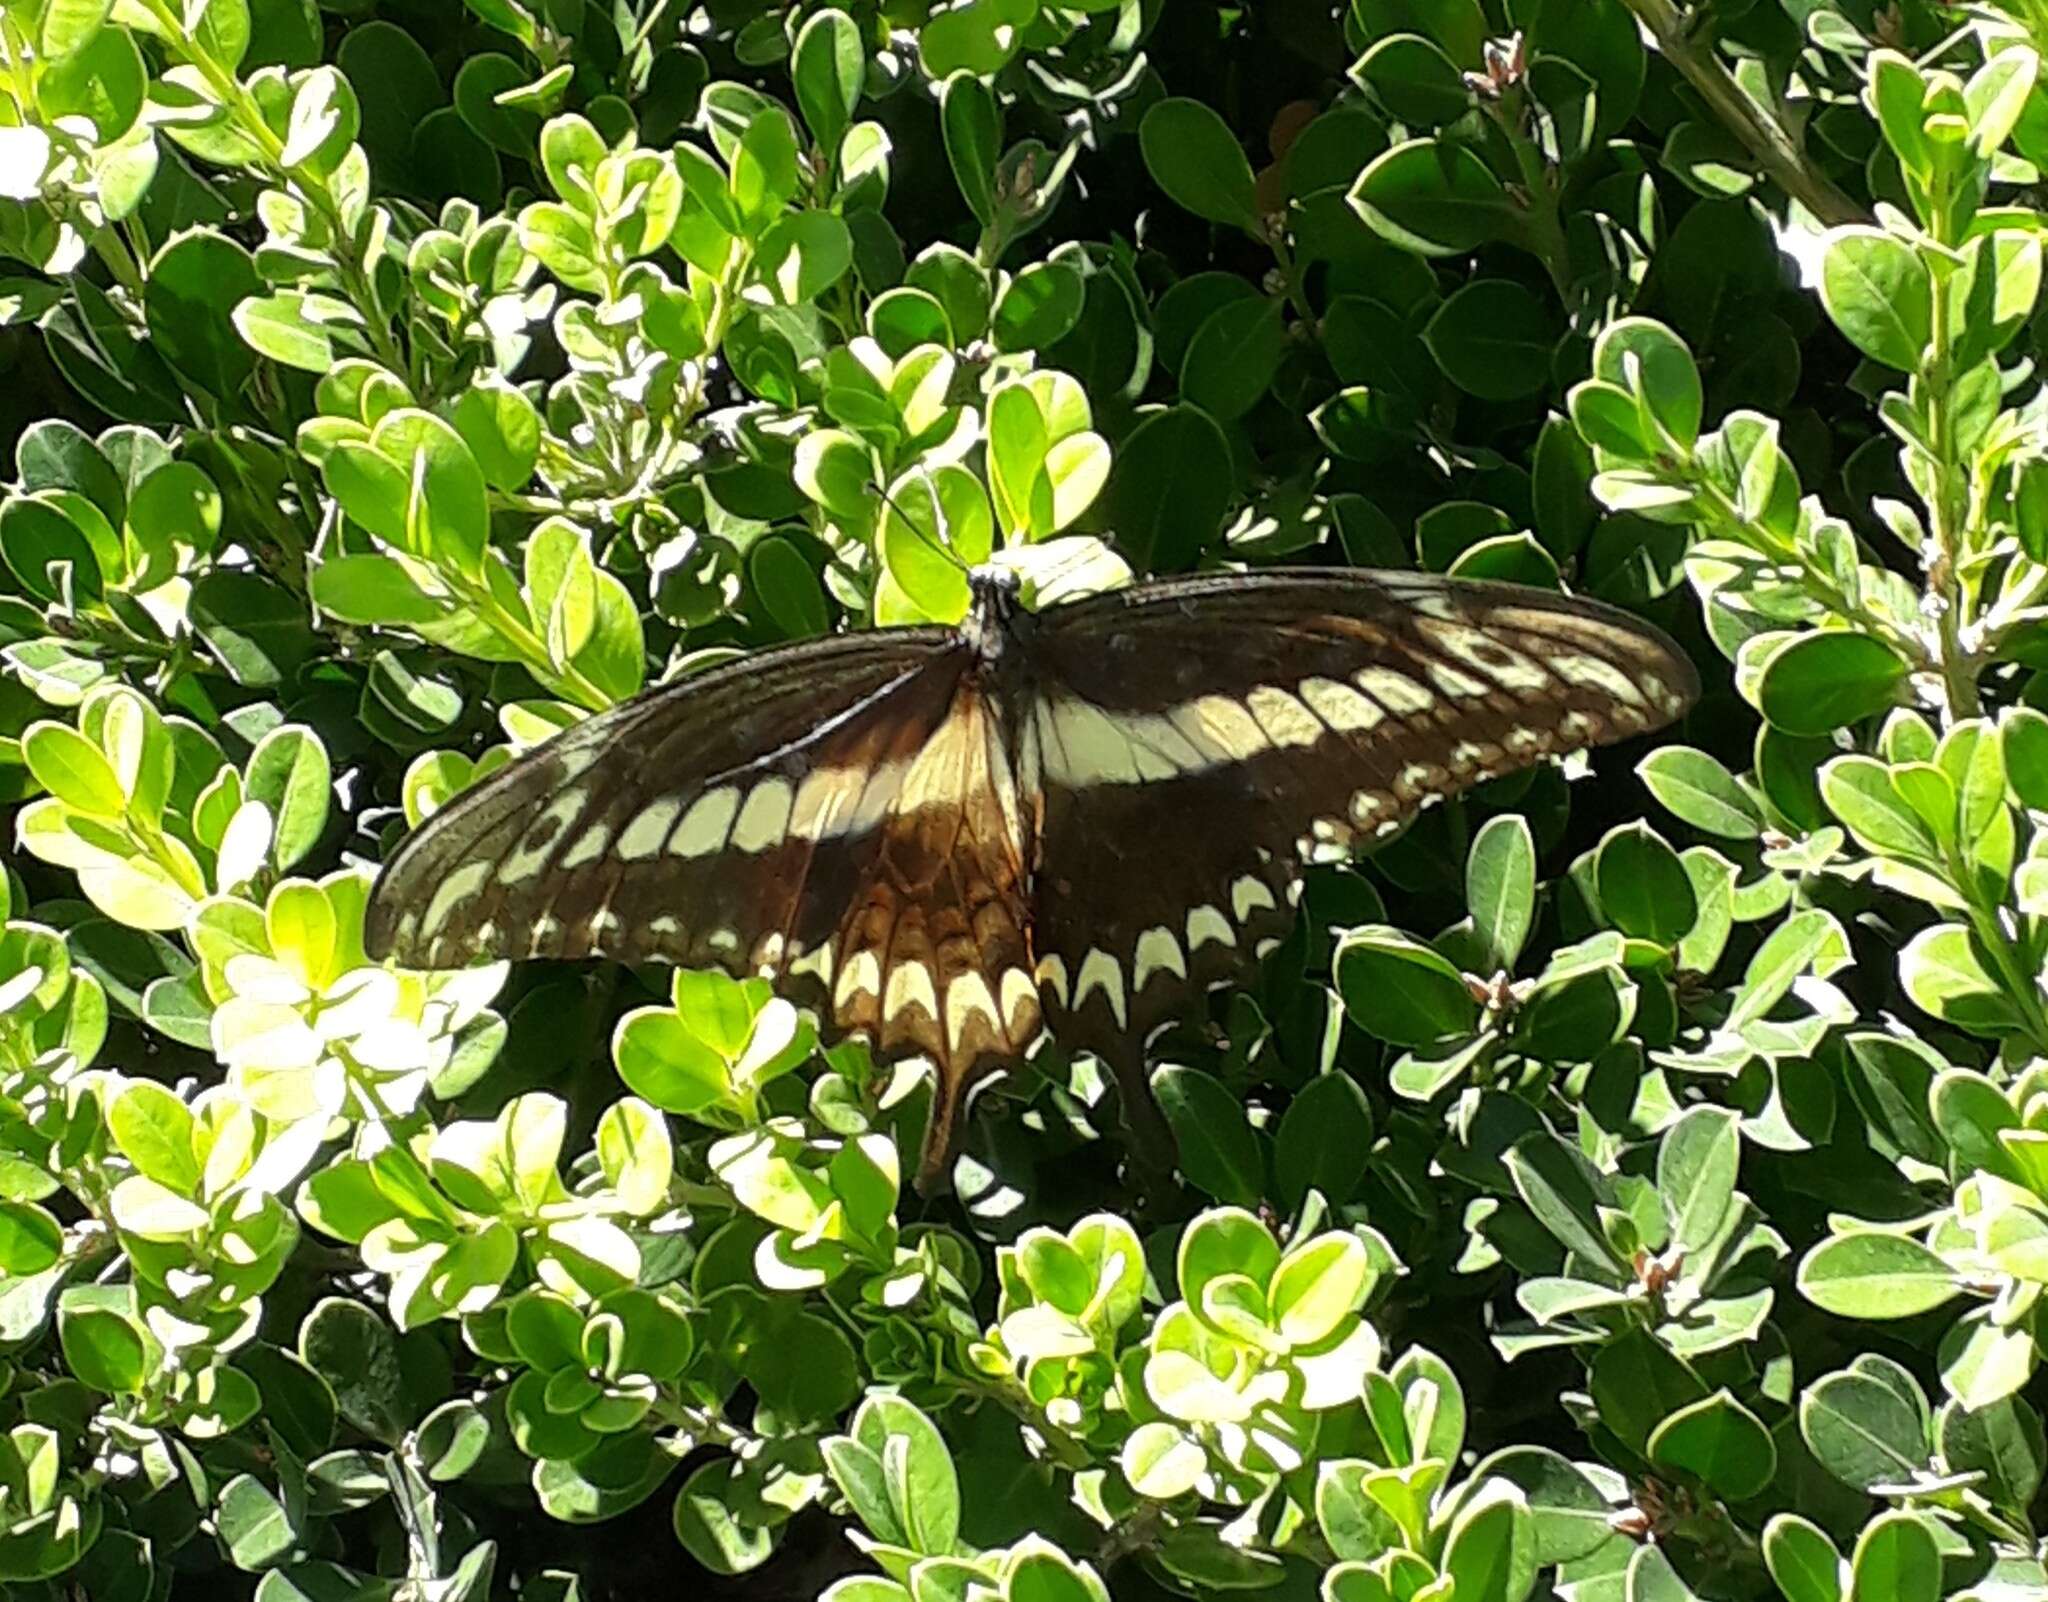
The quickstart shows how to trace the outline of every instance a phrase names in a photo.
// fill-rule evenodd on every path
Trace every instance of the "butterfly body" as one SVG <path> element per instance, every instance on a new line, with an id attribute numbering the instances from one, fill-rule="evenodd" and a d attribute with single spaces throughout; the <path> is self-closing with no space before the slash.
<path id="1" fill-rule="evenodd" d="M 1532 762 L 1662 726 L 1698 693 L 1691 667 L 1667 639 L 1612 609 L 1536 591 L 1366 570 L 1295 569 L 1157 581 L 1032 613 L 1009 572 L 977 571 L 962 624 L 835 636 L 762 652 L 659 689 L 571 729 L 456 798 L 403 844 L 378 880 L 365 929 L 369 951 L 413 967 L 448 967 L 487 957 L 609 957 L 762 973 L 819 1015 L 827 1036 L 866 1035 L 882 1058 L 929 1057 L 937 1088 L 921 1179 L 938 1177 L 968 1091 L 981 1076 L 1020 1059 L 1043 1031 L 1117 1064 L 1139 1110 L 1143 1040 L 1202 990 L 1241 977 L 1289 927 L 1303 862 L 1344 855 L 1434 800 Z"/>

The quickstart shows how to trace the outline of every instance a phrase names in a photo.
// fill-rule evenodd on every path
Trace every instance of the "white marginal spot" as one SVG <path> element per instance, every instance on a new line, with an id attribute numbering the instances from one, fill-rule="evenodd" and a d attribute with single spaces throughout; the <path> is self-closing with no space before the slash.
<path id="1" fill-rule="evenodd" d="M 594 940 L 600 939 L 608 933 L 621 927 L 621 921 L 607 906 L 598 910 L 591 918 L 589 929 L 590 937 Z"/>
<path id="2" fill-rule="evenodd" d="M 1643 705 L 1645 700 L 1642 690 L 1615 665 L 1598 657 L 1576 653 L 1561 653 L 1549 659 L 1552 671 L 1568 682 L 1584 687 L 1602 690 L 1619 702 L 1629 705 Z"/>
<path id="3" fill-rule="evenodd" d="M 1262 960 L 1280 945 L 1281 941 L 1274 937 L 1267 937 L 1256 942 L 1253 953 L 1255 960 Z"/>
<path id="4" fill-rule="evenodd" d="M 712 932 L 707 939 L 706 945 L 713 951 L 730 953 L 738 950 L 740 943 L 737 931 L 730 929 L 720 929 Z"/>
<path id="5" fill-rule="evenodd" d="M 1212 763 L 1243 761 L 1257 756 L 1268 749 L 1269 740 L 1249 712 L 1238 703 L 1221 695 L 1209 695 L 1167 712 L 1168 719 L 1192 744 L 1210 755 Z"/>
<path id="6" fill-rule="evenodd" d="M 1062 1007 L 1069 1006 L 1069 978 L 1065 963 L 1059 956 L 1049 954 L 1040 958 L 1036 965 L 1035 974 L 1036 982 L 1053 993 Z"/>
<path id="7" fill-rule="evenodd" d="M 1091 991 L 1098 988 L 1102 990 L 1119 1028 L 1126 1027 L 1127 1013 L 1122 968 L 1113 955 L 1099 948 L 1093 948 L 1083 960 L 1075 987 L 1073 1006 L 1077 1011 L 1082 1007 Z"/>
<path id="8" fill-rule="evenodd" d="M 1030 976 L 1023 969 L 1005 968 L 1000 981 L 1000 1005 L 1011 1044 L 1017 1045 L 1025 1027 L 1034 1014 L 1038 1001 L 1037 991 Z"/>
<path id="9" fill-rule="evenodd" d="M 1500 748 L 1488 742 L 1465 741 L 1458 744 L 1450 754 L 1449 762 L 1452 770 L 1462 772 L 1485 772 L 1495 765 L 1501 758 L 1503 754 Z"/>
<path id="10" fill-rule="evenodd" d="M 536 957 L 540 955 L 553 935 L 562 927 L 560 921 L 551 915 L 543 915 L 535 919 L 530 931 L 529 942 L 529 954 Z"/>
<path id="11" fill-rule="evenodd" d="M 1396 789 L 1407 791 L 1412 795 L 1433 793 L 1442 787 L 1449 776 L 1443 768 L 1435 764 L 1417 762 L 1405 767 L 1395 781 Z"/>
<path id="12" fill-rule="evenodd" d="M 835 965 L 835 949 L 829 942 L 819 946 L 815 951 L 791 956 L 786 965 L 786 972 L 793 976 L 813 978 L 822 985 L 829 986 Z"/>
<path id="13" fill-rule="evenodd" d="M 574 868 L 601 856 L 610 839 L 610 828 L 601 821 L 588 827 L 561 858 L 559 866 L 564 869 Z"/>
<path id="14" fill-rule="evenodd" d="M 472 861 L 457 869 L 441 881 L 425 908 L 422 917 L 422 930 L 430 934 L 439 932 L 457 905 L 469 897 L 488 880 L 493 866 L 487 861 Z"/>
<path id="15" fill-rule="evenodd" d="M 1001 1038 L 1004 1031 L 994 998 L 985 979 L 977 972 L 969 972 L 953 980 L 947 988 L 945 1003 L 945 1021 L 947 1038 L 952 1051 L 960 1051 L 971 1021 L 977 1015 L 986 1018 L 991 1034 Z"/>
<path id="16" fill-rule="evenodd" d="M 780 843 L 786 835 L 793 797 L 792 787 L 786 779 L 776 778 L 760 782 L 752 788 L 732 830 L 732 844 L 739 850 L 750 852 L 764 851 Z"/>
<path id="17" fill-rule="evenodd" d="M 1299 698 L 1325 723 L 1340 733 L 1365 732 L 1385 720 L 1386 714 L 1380 707 L 1349 686 L 1328 678 L 1314 677 L 1302 682 L 1298 687 Z"/>
<path id="18" fill-rule="evenodd" d="M 659 939 L 665 940 L 679 933 L 681 928 L 679 919 L 672 914 L 661 914 L 650 920 L 648 926 L 649 932 Z"/>
<path id="19" fill-rule="evenodd" d="M 834 1007 L 845 1007 L 857 994 L 880 995 L 880 961 L 873 949 L 864 949 L 854 954 L 840 973 L 834 993 Z"/>
<path id="20" fill-rule="evenodd" d="M 906 961 L 897 965 L 890 971 L 883 1006 L 885 1016 L 893 1019 L 913 1006 L 921 1008 L 936 1023 L 939 1017 L 939 1006 L 931 972 L 923 963 Z"/>
<path id="21" fill-rule="evenodd" d="M 666 840 L 682 807 L 680 798 L 670 796 L 658 799 L 640 810 L 620 832 L 614 853 L 624 860 L 640 860 L 656 856 Z"/>
<path id="22" fill-rule="evenodd" d="M 1507 752 L 1519 758 L 1546 750 L 1551 742 L 1549 735 L 1543 731 L 1527 727 L 1516 727 L 1503 736 L 1503 744 Z"/>
<path id="23" fill-rule="evenodd" d="M 1416 681 L 1394 670 L 1380 667 L 1369 667 L 1354 675 L 1355 682 L 1397 717 L 1407 717 L 1430 709 L 1436 704 L 1436 697 Z"/>
<path id="24" fill-rule="evenodd" d="M 1270 888 L 1264 880 L 1254 875 L 1247 875 L 1238 879 L 1232 886 L 1232 914 L 1238 924 L 1245 924 L 1256 909 L 1277 910 L 1277 905 Z"/>
<path id="25" fill-rule="evenodd" d="M 1597 736 L 1600 726 L 1597 720 L 1583 711 L 1573 710 L 1559 719 L 1559 731 L 1569 741 L 1576 743 L 1589 742 Z"/>
<path id="26" fill-rule="evenodd" d="M 476 929 L 473 938 L 476 944 L 481 947 L 488 948 L 497 935 L 498 929 L 494 920 L 487 920 Z"/>
<path id="27" fill-rule="evenodd" d="M 1217 907 L 1205 904 L 1191 907 L 1186 919 L 1187 947 L 1191 953 L 1208 941 L 1216 941 L 1226 946 L 1235 946 L 1236 940 L 1233 926 Z"/>
<path id="28" fill-rule="evenodd" d="M 766 935 L 757 945 L 752 957 L 754 965 L 765 972 L 771 972 L 780 965 L 785 949 L 785 938 L 781 932 L 773 932 Z"/>
<path id="29" fill-rule="evenodd" d="M 694 858 L 709 855 L 723 846 L 739 804 L 739 795 L 736 786 L 722 786 L 699 797 L 677 825 L 668 843 L 668 854 L 684 858 Z"/>
<path id="30" fill-rule="evenodd" d="M 1135 945 L 1132 976 L 1132 991 L 1142 992 L 1150 975 L 1157 970 L 1169 972 L 1184 980 L 1188 977 L 1185 959 L 1172 931 L 1160 925 L 1140 933 Z"/>
<path id="31" fill-rule="evenodd" d="M 1325 731 L 1324 726 L 1302 703 L 1286 691 L 1271 685 L 1260 685 L 1251 690 L 1245 698 L 1247 706 L 1274 746 L 1312 746 L 1321 739 Z"/>

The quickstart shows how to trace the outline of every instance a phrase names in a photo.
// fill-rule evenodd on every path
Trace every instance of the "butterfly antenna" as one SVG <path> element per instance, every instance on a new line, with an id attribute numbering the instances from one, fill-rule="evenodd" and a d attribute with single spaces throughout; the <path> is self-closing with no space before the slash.
<path id="1" fill-rule="evenodd" d="M 941 539 L 936 538 L 915 521 L 894 498 L 887 489 L 878 487 L 877 493 L 889 508 L 915 536 L 940 557 L 964 573 L 971 571 L 971 565 L 964 561 Z M 935 517 L 942 520 L 944 513 L 936 493 L 930 490 L 930 478 L 922 480 L 927 489 Z"/>

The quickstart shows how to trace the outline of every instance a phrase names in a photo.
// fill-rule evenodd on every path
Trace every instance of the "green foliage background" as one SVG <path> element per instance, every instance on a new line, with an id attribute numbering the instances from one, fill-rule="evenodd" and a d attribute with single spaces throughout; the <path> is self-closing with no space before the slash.
<path id="1" fill-rule="evenodd" d="M 0 794 L 13 846 L 0 904 L 0 1595 L 133 1602 L 201 1587 L 269 1602 L 741 1594 L 871 1602 L 1265 1596 L 1344 1602 L 1914 1602 L 2042 1597 L 2041 1289 L 2048 1283 L 2048 418 L 2037 373 L 2048 103 L 2034 6 L 1646 0 L 1089 0 L 767 6 L 755 0 L 3 0 L 0 34 L 0 414 L 14 471 L 0 504 Z M 1014 562 L 1041 599 L 1123 575 L 1312 558 L 1559 584 L 1635 608 L 1690 642 L 1709 693 L 1668 742 L 1491 784 L 1351 866 L 1316 869 L 1299 929 L 1258 978 L 1158 1044 L 1153 1083 L 1180 1140 L 1182 1187 L 1135 1217 L 1099 1066 L 1053 1048 L 978 1104 L 955 1199 L 927 1205 L 900 1184 L 927 1102 L 916 1072 L 879 1073 L 754 982 L 539 964 L 423 976 L 364 960 L 362 905 L 391 842 L 460 788 L 584 714 L 741 650 L 838 628 L 960 616 L 965 561 Z"/>

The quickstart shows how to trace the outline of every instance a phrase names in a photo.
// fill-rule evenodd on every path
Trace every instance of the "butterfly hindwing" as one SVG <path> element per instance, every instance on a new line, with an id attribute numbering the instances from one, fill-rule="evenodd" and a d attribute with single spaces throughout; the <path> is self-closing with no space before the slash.
<path id="1" fill-rule="evenodd" d="M 1698 692 L 1690 663 L 1657 632 L 1612 609 L 1515 587 L 1447 583 L 1423 575 L 1291 569 L 1256 577 L 1189 578 L 1110 594 L 1044 615 L 1033 643 L 1041 684 L 1031 734 L 1045 813 L 1033 920 L 1048 1026 L 1069 1043 L 1119 1047 L 1184 1008 L 1192 993 L 1241 974 L 1289 926 L 1302 864 L 1391 831 L 1429 802 L 1536 761 L 1643 732 L 1675 718 Z"/>

